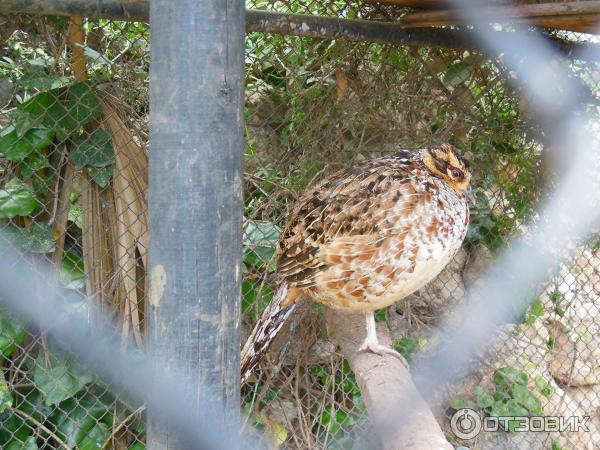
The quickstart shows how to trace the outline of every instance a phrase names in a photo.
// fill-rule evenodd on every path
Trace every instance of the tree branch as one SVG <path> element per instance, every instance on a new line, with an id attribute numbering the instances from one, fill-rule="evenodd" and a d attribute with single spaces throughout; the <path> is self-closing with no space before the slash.
<path id="1" fill-rule="evenodd" d="M 334 17 L 316 16 L 256 10 L 248 10 L 246 16 L 246 31 L 310 37 L 325 39 L 341 39 L 423 47 L 451 48 L 486 53 L 486 49 L 481 45 L 476 32 L 450 29 L 428 28 L 406 29 L 397 23 L 345 19 Z M 104 0 L 100 2 L 91 2 L 87 0 L 30 0 L 24 3 L 20 0 L 0 0 L 0 14 L 29 14 L 77 16 L 137 21 L 148 21 L 148 0 Z M 549 39 L 552 45 L 566 57 L 598 60 L 600 52 L 597 44 L 580 43 L 557 39 Z M 515 40 L 516 48 L 520 48 L 520 39 L 512 33 L 504 32 L 497 32 L 497 38 L 506 41 Z"/>
<path id="2" fill-rule="evenodd" d="M 329 309 L 327 313 L 327 320 L 332 338 L 340 347 L 343 355 L 348 360 L 355 375 L 366 405 L 372 423 L 385 450 L 420 449 L 452 450 L 453 446 L 448 443 L 437 421 L 413 384 L 410 373 L 398 359 L 392 355 L 381 356 L 357 351 L 365 335 L 365 316 L 361 314 L 349 314 Z M 382 328 L 377 331 L 380 343 L 392 345 L 387 329 Z M 405 412 L 400 423 L 389 424 L 390 417 L 399 417 L 399 404 Z"/>
<path id="3" fill-rule="evenodd" d="M 561 3 L 548 3 L 476 8 L 472 10 L 481 20 L 498 21 L 508 21 L 519 23 L 532 24 L 544 28 L 565 29 L 574 31 L 589 32 L 597 31 L 598 20 L 600 16 L 600 1 L 585 1 L 581 2 Z M 429 27 L 433 26 L 462 25 L 467 24 L 469 19 L 465 18 L 461 11 L 455 8 L 437 10 L 412 12 L 401 17 L 399 23 L 407 27 Z"/>

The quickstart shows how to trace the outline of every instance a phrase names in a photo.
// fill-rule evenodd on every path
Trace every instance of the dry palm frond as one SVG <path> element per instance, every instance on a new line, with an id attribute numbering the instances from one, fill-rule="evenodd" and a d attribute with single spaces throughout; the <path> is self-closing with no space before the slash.
<path id="1" fill-rule="evenodd" d="M 82 207 L 85 212 L 83 223 L 83 243 L 84 265 L 86 269 L 86 288 L 96 307 L 118 313 L 122 328 L 122 342 L 126 346 L 132 336 L 138 346 L 143 347 L 144 325 L 144 306 L 146 289 L 145 272 L 147 265 L 147 249 L 148 243 L 146 202 L 148 159 L 143 147 L 138 144 L 133 134 L 125 123 L 122 110 L 126 107 L 115 97 L 102 93 L 100 99 L 105 111 L 99 125 L 111 134 L 115 157 L 112 181 L 107 188 L 103 189 L 86 176 Z"/>

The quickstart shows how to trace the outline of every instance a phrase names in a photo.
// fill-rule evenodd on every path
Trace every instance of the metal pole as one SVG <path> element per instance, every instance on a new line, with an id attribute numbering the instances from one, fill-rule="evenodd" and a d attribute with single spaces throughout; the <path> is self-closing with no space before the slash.
<path id="1" fill-rule="evenodd" d="M 241 265 L 243 119 L 244 3 L 239 0 L 153 0 L 150 4 L 151 48 L 150 88 L 151 124 L 149 187 L 150 241 L 148 326 L 149 354 L 156 367 L 183 367 L 187 386 L 182 386 L 200 412 L 202 424 L 209 424 L 224 436 L 223 448 L 237 448 L 239 401 L 239 336 Z M 147 448 L 153 450 L 183 448 L 175 433 L 176 425 L 158 426 L 150 409 Z"/>

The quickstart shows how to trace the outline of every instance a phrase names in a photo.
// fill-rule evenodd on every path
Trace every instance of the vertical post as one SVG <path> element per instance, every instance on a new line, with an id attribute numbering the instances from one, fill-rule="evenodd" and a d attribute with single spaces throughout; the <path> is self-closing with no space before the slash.
<path id="1" fill-rule="evenodd" d="M 240 310 L 242 205 L 244 3 L 240 0 L 152 0 L 150 4 L 151 50 L 150 86 L 151 124 L 149 187 L 149 230 L 150 234 L 148 327 L 149 353 L 156 367 L 182 369 L 191 404 L 181 406 L 198 408 L 203 423 L 218 427 L 213 430 L 230 440 L 238 428 L 239 398 L 239 318 Z M 168 425 L 159 425 L 151 418 L 158 416 L 149 409 L 148 450 L 180 449 L 181 445 Z"/>

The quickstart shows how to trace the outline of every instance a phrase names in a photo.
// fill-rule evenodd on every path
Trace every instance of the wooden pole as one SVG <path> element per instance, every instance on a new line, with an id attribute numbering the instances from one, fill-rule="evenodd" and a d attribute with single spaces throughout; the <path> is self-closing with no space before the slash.
<path id="1" fill-rule="evenodd" d="M 244 3 L 240 0 L 153 0 L 150 6 L 151 46 L 150 91 L 149 222 L 150 247 L 149 256 L 149 352 L 152 363 L 158 367 L 182 371 L 182 388 L 199 414 L 201 423 L 223 437 L 223 448 L 237 448 L 239 404 L 239 362 L 240 346 L 239 331 L 242 269 L 241 262 L 244 57 Z M 187 447 L 177 439 L 177 424 L 157 424 L 160 411 L 149 410 L 148 448 L 150 450 L 179 449 Z"/>

